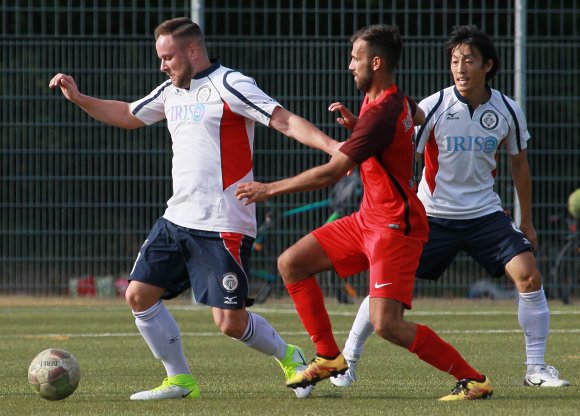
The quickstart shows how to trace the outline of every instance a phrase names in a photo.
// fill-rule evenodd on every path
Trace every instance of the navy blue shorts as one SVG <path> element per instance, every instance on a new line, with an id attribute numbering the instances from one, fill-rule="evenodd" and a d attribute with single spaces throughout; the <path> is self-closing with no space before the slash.
<path id="1" fill-rule="evenodd" d="M 191 287 L 196 302 L 224 309 L 241 309 L 252 304 L 254 300 L 248 299 L 248 274 L 250 256 L 253 238 L 237 233 L 224 233 L 196 230 L 178 226 L 163 218 L 159 218 L 156 222 L 140 250 L 129 278 L 166 289 L 161 299 L 172 299 Z"/>
<path id="2" fill-rule="evenodd" d="M 515 256 L 526 251 L 532 251 L 531 244 L 524 235 L 517 227 L 509 215 L 501 211 L 478 218 L 466 220 L 457 220 L 428 217 L 430 230 L 429 237 L 422 254 L 417 272 L 417 277 L 422 279 L 437 280 L 450 265 L 460 251 L 464 251 L 481 265 L 491 277 L 502 277 L 505 272 L 505 265 Z"/>

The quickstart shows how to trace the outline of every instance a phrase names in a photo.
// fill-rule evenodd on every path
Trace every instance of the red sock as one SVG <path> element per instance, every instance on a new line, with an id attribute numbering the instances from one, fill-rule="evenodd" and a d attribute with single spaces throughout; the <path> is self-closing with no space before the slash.
<path id="1" fill-rule="evenodd" d="M 287 284 L 286 287 L 295 305 L 296 310 L 305 328 L 315 345 L 317 355 L 332 358 L 338 355 L 340 352 L 333 335 L 330 320 L 325 306 L 322 292 L 315 278 L 310 277 L 302 281 L 295 283 Z"/>
<path id="2" fill-rule="evenodd" d="M 432 330 L 426 326 L 417 324 L 417 329 L 416 336 L 412 344 L 409 348 L 410 352 L 414 353 L 422 360 L 440 370 L 448 373 L 452 375 L 458 380 L 467 378 L 481 380 L 484 376 L 471 367 L 461 355 L 453 346 L 442 339 Z"/>

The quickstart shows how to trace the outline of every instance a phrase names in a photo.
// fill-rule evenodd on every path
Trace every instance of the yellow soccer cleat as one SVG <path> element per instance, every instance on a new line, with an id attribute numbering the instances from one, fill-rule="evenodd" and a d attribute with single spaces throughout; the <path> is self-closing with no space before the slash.
<path id="1" fill-rule="evenodd" d="M 200 396 L 200 389 L 194 377 L 190 374 L 179 374 L 181 375 L 170 376 L 164 379 L 162 385 L 151 390 L 136 393 L 130 396 L 130 400 L 152 400 L 175 399 L 198 399 Z"/>
<path id="2" fill-rule="evenodd" d="M 280 365 L 284 372 L 286 381 L 287 381 L 303 371 L 308 367 L 302 349 L 297 346 L 289 344 L 284 359 L 280 360 L 276 359 Z M 302 399 L 309 397 L 314 386 L 307 386 L 305 387 L 298 387 L 294 388 L 294 392 L 297 398 Z"/>
<path id="3" fill-rule="evenodd" d="M 307 386 L 314 385 L 321 380 L 344 373 L 348 370 L 348 365 L 342 353 L 340 353 L 337 357 L 330 359 L 317 356 L 308 366 L 304 371 L 287 380 L 286 386 L 292 388 L 303 388 Z"/>
<path id="4" fill-rule="evenodd" d="M 441 401 L 475 400 L 476 399 L 485 399 L 492 396 L 493 388 L 489 379 L 484 376 L 484 380 L 480 381 L 473 379 L 463 379 L 458 381 L 455 387 L 450 394 L 439 399 Z"/>

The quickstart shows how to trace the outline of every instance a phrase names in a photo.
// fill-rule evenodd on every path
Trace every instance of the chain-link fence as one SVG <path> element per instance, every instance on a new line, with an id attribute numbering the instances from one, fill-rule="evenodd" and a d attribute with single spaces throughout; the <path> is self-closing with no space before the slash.
<path id="1" fill-rule="evenodd" d="M 155 219 L 162 214 L 171 192 L 171 142 L 164 123 L 130 132 L 101 125 L 47 87 L 49 79 L 57 72 L 73 74 L 83 92 L 103 98 L 131 101 L 145 95 L 163 80 L 151 33 L 159 21 L 190 14 L 191 1 L 132 0 L 52 1 L 44 0 L 0 1 L 1 64 L 0 251 L 0 293 L 54 294 L 111 293 L 111 281 L 123 285 L 139 248 Z M 361 98 L 347 69 L 350 53 L 349 35 L 361 26 L 376 23 L 398 24 L 404 37 L 405 47 L 396 83 L 411 96 L 418 100 L 452 83 L 441 45 L 454 25 L 475 23 L 494 37 L 502 59 L 501 69 L 492 86 L 514 96 L 514 60 L 515 2 L 490 0 L 294 1 L 223 0 L 219 2 L 206 1 L 203 16 L 209 51 L 223 63 L 254 77 L 263 90 L 334 137 L 343 140 L 347 136 L 326 110 L 329 103 L 338 99 L 357 111 Z M 580 0 L 528 1 L 526 110 L 531 136 L 529 158 L 534 177 L 534 221 L 543 247 L 537 255 L 551 296 L 570 291 L 578 281 L 578 244 L 567 244 L 573 234 L 565 210 L 567 195 L 579 186 L 580 155 Z M 255 287 L 263 286 L 280 296 L 284 294 L 280 279 L 275 279 L 275 256 L 307 232 L 326 221 L 333 211 L 329 205 L 330 189 L 280 197 L 258 208 L 259 224 L 267 217 L 272 219 L 262 251 L 255 254 Z M 266 128 L 258 127 L 254 152 L 257 179 L 274 181 L 325 161 L 326 157 Z M 460 256 L 438 284 L 417 281 L 417 295 L 466 295 L 476 282 L 487 277 L 481 268 L 466 256 Z M 506 154 L 500 156 L 497 188 L 507 208 L 513 209 L 513 191 Z M 322 278 L 326 293 L 367 292 L 365 276 L 356 276 L 346 288 L 330 273 Z M 503 278 L 487 288 L 507 297 L 512 284 Z M 558 253 L 567 246 L 559 264 Z"/>

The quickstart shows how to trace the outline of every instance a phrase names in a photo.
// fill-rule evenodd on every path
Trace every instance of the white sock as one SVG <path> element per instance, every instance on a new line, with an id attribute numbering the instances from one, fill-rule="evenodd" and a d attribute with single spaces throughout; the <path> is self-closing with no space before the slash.
<path id="1" fill-rule="evenodd" d="M 374 330 L 370 320 L 370 298 L 368 295 L 363 301 L 360 306 L 354 321 L 344 348 L 343 353 L 345 357 L 358 359 L 363 351 L 365 343 Z"/>
<path id="2" fill-rule="evenodd" d="M 524 332 L 526 347 L 526 354 L 528 370 L 532 370 L 534 366 L 540 365 L 545 366 L 545 358 L 546 342 L 549 331 L 549 311 L 543 287 L 539 291 L 526 293 L 519 293 L 518 312 L 518 318 L 520 325 Z"/>
<path id="3" fill-rule="evenodd" d="M 154 356 L 162 361 L 168 376 L 173 376 L 179 374 L 191 374 L 188 364 L 184 355 L 181 341 L 180 330 L 175 320 L 161 301 L 160 301 L 146 311 L 138 312 L 132 311 L 135 318 L 136 325 L 144 339 L 150 348 Z"/>
<path id="4" fill-rule="evenodd" d="M 273 356 L 280 360 L 284 359 L 288 345 L 280 336 L 277 332 L 269 323 L 266 319 L 257 314 L 248 312 L 248 325 L 244 334 L 239 340 L 243 342 L 249 347 L 270 356 Z"/>

